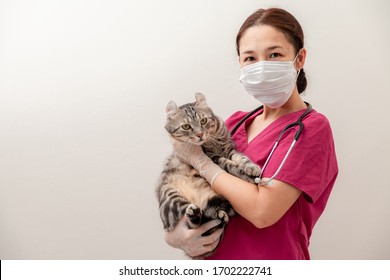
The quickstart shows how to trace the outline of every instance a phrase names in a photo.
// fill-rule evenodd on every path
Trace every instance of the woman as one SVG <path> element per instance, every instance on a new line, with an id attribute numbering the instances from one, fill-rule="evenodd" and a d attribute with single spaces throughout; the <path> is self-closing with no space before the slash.
<path id="1" fill-rule="evenodd" d="M 219 244 L 223 229 L 218 230 L 209 236 L 201 236 L 205 231 L 217 225 L 219 221 L 212 221 L 203 225 L 197 229 L 191 230 L 186 227 L 186 218 L 182 219 L 174 231 L 165 233 L 166 242 L 174 247 L 183 249 L 191 256 L 201 255 L 219 246 L 216 252 L 210 259 L 310 259 L 308 248 L 313 227 L 324 210 L 338 173 L 338 169 L 332 133 L 328 120 L 321 114 L 312 109 L 309 113 L 308 105 L 301 99 L 300 94 L 305 90 L 307 82 L 303 68 L 305 63 L 306 53 L 302 28 L 295 18 L 285 10 L 273 8 L 258 10 L 244 22 L 237 35 L 236 44 L 241 70 L 240 80 L 246 90 L 264 105 L 263 109 L 249 117 L 237 130 L 233 136 L 237 149 L 248 156 L 262 168 L 262 182 L 258 185 L 246 182 L 223 171 L 206 156 L 198 146 L 174 143 L 174 149 L 178 156 L 196 168 L 209 182 L 215 191 L 227 198 L 239 215 L 231 219 L 225 228 L 223 238 Z M 278 145 L 266 165 L 264 165 L 278 137 L 285 126 L 296 121 L 304 112 L 308 113 L 303 119 L 304 129 L 281 169 L 277 172 L 300 126 L 295 126 L 284 133 Z M 238 111 L 225 122 L 230 130 L 248 113 Z"/>

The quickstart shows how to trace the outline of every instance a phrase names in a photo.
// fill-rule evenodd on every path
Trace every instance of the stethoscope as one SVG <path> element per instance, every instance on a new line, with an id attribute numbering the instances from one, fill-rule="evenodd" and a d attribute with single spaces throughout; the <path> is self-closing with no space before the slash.
<path id="1" fill-rule="evenodd" d="M 311 112 L 312 108 L 311 104 L 307 102 L 304 103 L 308 106 L 306 110 L 296 121 L 289 124 L 284 127 L 278 136 L 274 145 L 269 155 L 268 156 L 266 161 L 261 170 L 260 176 L 256 178 L 254 181 L 260 185 L 269 185 L 272 180 L 277 176 L 284 164 L 290 153 L 300 136 L 304 128 L 303 119 Z M 268 164 L 269 160 L 270 160 L 282 137 L 285 132 L 296 126 L 300 126 L 298 130 L 295 134 L 292 142 L 281 163 L 273 176 L 266 181 L 261 179 L 263 172 Z M 231 136 L 233 136 L 239 127 L 249 118 L 257 112 L 263 109 L 263 104 L 249 113 L 237 123 L 231 131 Z"/>

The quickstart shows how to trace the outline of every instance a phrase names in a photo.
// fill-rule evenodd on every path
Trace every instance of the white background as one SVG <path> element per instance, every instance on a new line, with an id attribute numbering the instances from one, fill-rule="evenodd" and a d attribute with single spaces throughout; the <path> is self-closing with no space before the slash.
<path id="1" fill-rule="evenodd" d="M 81 0 L 54 1 L 0 0 L 0 259 L 182 259 L 184 254 L 165 245 L 154 188 L 164 160 L 171 150 L 164 126 L 166 104 L 172 99 L 180 104 L 193 101 L 195 91 L 203 92 L 216 113 L 225 119 L 236 110 L 250 110 L 258 105 L 257 101 L 247 95 L 238 81 L 239 71 L 235 49 L 235 36 L 242 22 L 257 8 L 275 6 L 287 9 L 299 20 L 305 32 L 308 54 L 305 68 L 309 84 L 304 99 L 329 118 L 333 128 L 339 163 L 340 173 L 327 208 L 313 232 L 310 248 L 313 259 L 390 259 L 390 228 L 389 137 L 390 65 L 389 2 L 385 0 L 347 1 L 275 1 L 170 0 L 158 1 Z"/>

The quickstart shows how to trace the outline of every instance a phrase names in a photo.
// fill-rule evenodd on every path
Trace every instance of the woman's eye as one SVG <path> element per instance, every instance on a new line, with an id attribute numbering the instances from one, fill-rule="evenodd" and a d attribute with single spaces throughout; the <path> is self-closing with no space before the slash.
<path id="1" fill-rule="evenodd" d="M 208 121 L 207 118 L 202 118 L 200 121 L 201 126 L 202 125 L 205 125 L 207 122 Z"/>
<path id="2" fill-rule="evenodd" d="M 272 59 L 273 58 L 277 58 L 281 56 L 280 53 L 274 53 L 270 54 L 269 58 Z"/>
<path id="3" fill-rule="evenodd" d="M 188 130 L 192 127 L 188 124 L 184 124 L 181 126 L 183 128 L 181 129 Z"/>
<path id="4" fill-rule="evenodd" d="M 251 62 L 255 61 L 255 58 L 253 57 L 246 57 L 244 60 L 244 62 Z"/>

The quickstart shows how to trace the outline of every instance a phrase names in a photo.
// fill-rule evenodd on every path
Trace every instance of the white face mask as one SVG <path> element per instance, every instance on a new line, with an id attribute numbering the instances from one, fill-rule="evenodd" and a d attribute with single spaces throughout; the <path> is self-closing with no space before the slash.
<path id="1" fill-rule="evenodd" d="M 240 81 L 243 85 L 248 93 L 265 105 L 271 108 L 278 108 L 285 104 L 290 97 L 294 89 L 299 72 L 297 72 L 294 66 L 295 60 L 298 55 L 291 61 L 261 61 L 242 67 L 241 72 Z"/>

